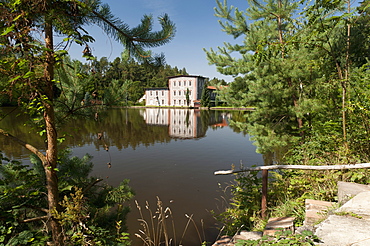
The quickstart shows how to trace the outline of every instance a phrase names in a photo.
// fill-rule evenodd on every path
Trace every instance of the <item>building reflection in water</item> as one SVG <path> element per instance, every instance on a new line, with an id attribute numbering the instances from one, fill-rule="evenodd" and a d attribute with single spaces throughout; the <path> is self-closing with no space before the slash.
<path id="1" fill-rule="evenodd" d="M 198 138 L 204 137 L 206 133 L 208 127 L 223 127 L 228 125 L 228 116 L 226 113 L 212 114 L 208 111 L 203 111 L 195 109 L 179 109 L 157 108 L 146 108 L 142 115 L 147 125 L 168 126 L 169 136 L 173 138 L 189 139 Z"/>

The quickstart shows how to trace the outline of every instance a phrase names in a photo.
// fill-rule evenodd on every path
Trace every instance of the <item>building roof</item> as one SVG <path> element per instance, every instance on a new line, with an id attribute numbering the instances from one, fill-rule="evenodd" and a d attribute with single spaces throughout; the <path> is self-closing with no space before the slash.
<path id="1" fill-rule="evenodd" d="M 169 88 L 167 87 L 153 87 L 149 88 L 145 88 L 145 90 L 169 90 Z"/>
<path id="2" fill-rule="evenodd" d="M 197 78 L 201 78 L 205 79 L 207 78 L 202 76 L 196 75 L 179 75 L 175 76 L 170 76 L 166 78 L 170 79 L 173 78 L 186 77 Z"/>

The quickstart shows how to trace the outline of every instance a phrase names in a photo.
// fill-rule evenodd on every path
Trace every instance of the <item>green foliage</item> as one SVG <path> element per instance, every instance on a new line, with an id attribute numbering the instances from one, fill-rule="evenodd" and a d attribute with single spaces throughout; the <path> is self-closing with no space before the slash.
<path id="1" fill-rule="evenodd" d="M 237 106 L 252 106 L 257 109 L 245 115 L 241 122 L 232 122 L 232 127 L 236 127 L 249 134 L 257 147 L 257 151 L 266 157 L 273 152 L 273 158 L 265 164 L 276 164 L 327 165 L 369 162 L 370 107 L 369 102 L 369 48 L 368 44 L 370 34 L 368 11 L 369 1 L 363 2 L 357 10 L 347 8 L 345 1 L 324 2 L 270 0 L 266 1 L 251 1 L 244 12 L 233 6 L 228 6 L 226 1 L 217 1 L 215 15 L 220 18 L 222 30 L 240 41 L 239 44 L 224 43 L 223 47 L 206 51 L 209 62 L 217 66 L 218 71 L 226 75 L 233 75 L 235 79 L 228 88 L 218 94 L 229 104 Z M 368 184 L 368 170 L 310 171 L 286 171 L 270 172 L 269 183 L 269 212 L 271 216 L 293 216 L 298 218 L 297 223 L 301 223 L 304 217 L 304 202 L 306 198 L 332 201 L 336 200 L 336 185 L 339 180 Z M 260 199 L 256 193 L 250 192 L 249 182 L 236 177 L 238 187 L 251 193 L 232 192 L 235 201 L 232 205 L 235 211 L 230 210 L 222 219 L 228 227 L 230 214 L 240 220 L 236 223 L 250 225 L 237 216 L 244 209 L 241 205 L 244 198 L 248 201 L 253 193 L 257 204 Z M 250 204 L 248 208 L 256 212 L 260 209 Z"/>
<path id="2" fill-rule="evenodd" d="M 261 206 L 261 190 L 262 186 L 261 179 L 258 175 L 258 172 L 248 172 L 242 173 L 236 175 L 233 183 L 229 184 L 228 189 L 229 187 L 232 197 L 228 206 L 223 213 L 217 214 L 213 210 L 213 216 L 224 224 L 223 233 L 230 235 L 234 235 L 237 231 L 241 229 L 246 230 L 251 230 L 256 225 L 258 216 L 259 216 L 257 211 L 259 211 Z"/>
<path id="3" fill-rule="evenodd" d="M 129 243 L 127 234 L 122 231 L 126 230 L 124 222 L 129 209 L 123 204 L 133 197 L 133 191 L 128 185 L 128 180 L 123 181 L 118 187 L 112 187 L 106 184 L 98 184 L 102 181 L 88 175 L 92 170 L 91 156 L 87 155 L 82 158 L 70 157 L 70 151 L 61 151 L 58 163 L 59 189 L 64 198 L 60 204 L 62 209 L 53 211 L 54 216 L 59 219 L 64 229 L 66 242 L 81 244 L 94 242 L 98 245 L 125 245 Z M 44 225 L 41 219 L 47 211 L 47 205 L 45 197 L 46 191 L 44 186 L 45 178 L 42 165 L 36 156 L 32 156 L 33 169 L 21 164 L 1 157 L 0 174 L 0 207 L 4 208 L 0 212 L 1 222 L 0 227 L 1 235 L 0 240 L 8 245 L 28 245 L 31 241 L 33 245 L 44 245 L 45 241 L 49 239 L 49 234 L 44 229 Z M 28 218 L 40 217 L 40 219 L 27 222 Z"/>
<path id="4" fill-rule="evenodd" d="M 258 246 L 275 245 L 279 245 L 283 246 L 287 245 L 302 246 L 308 246 L 315 245 L 318 240 L 317 236 L 313 235 L 313 233 L 309 231 L 304 231 L 300 234 L 295 234 L 288 230 L 289 231 L 282 231 L 275 233 L 275 237 L 267 236 L 263 236 L 262 239 L 256 240 L 238 240 L 238 242 L 234 245 L 237 246 Z"/>
<path id="5" fill-rule="evenodd" d="M 81 188 L 76 188 L 75 193 L 71 193 L 69 198 L 66 195 L 61 203 L 62 212 L 54 211 L 53 214 L 61 223 L 66 232 L 67 239 L 64 243 L 75 245 L 85 245 L 89 244 L 102 245 L 129 245 L 129 238 L 127 233 L 121 232 L 122 226 L 122 221 L 116 221 L 115 227 L 113 227 L 114 223 L 110 224 L 108 228 L 98 227 L 99 223 L 88 221 L 92 210 L 89 208 Z"/>
<path id="6" fill-rule="evenodd" d="M 211 106 L 210 95 L 211 92 L 210 91 L 207 87 L 208 87 L 208 83 L 205 83 L 203 89 L 202 88 L 201 103 L 202 107 L 206 107 L 209 108 Z"/>

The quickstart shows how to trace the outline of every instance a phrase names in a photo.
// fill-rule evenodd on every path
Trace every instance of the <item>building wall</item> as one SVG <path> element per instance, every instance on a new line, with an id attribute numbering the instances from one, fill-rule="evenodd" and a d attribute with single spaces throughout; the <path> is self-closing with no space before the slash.
<path id="1" fill-rule="evenodd" d="M 204 77 L 196 76 L 175 76 L 169 78 L 170 101 L 170 106 L 185 106 L 194 107 L 194 101 L 200 99 L 202 90 L 204 85 L 205 79 Z M 187 90 L 189 90 L 189 105 L 187 105 L 186 94 Z"/>
<path id="2" fill-rule="evenodd" d="M 169 77 L 168 84 L 167 94 L 165 93 L 163 94 L 167 96 L 161 97 L 164 88 L 152 88 L 146 89 L 146 106 L 165 106 L 190 107 L 194 107 L 194 101 L 201 99 L 202 92 L 206 78 L 199 76 L 192 76 L 184 75 L 182 76 L 177 76 Z M 187 90 L 189 93 L 189 105 L 186 99 Z M 161 103 L 164 99 L 165 103 Z"/>
<path id="3" fill-rule="evenodd" d="M 166 88 L 149 88 L 151 89 L 146 89 L 145 100 L 146 98 L 146 106 L 169 106 L 169 90 Z"/>

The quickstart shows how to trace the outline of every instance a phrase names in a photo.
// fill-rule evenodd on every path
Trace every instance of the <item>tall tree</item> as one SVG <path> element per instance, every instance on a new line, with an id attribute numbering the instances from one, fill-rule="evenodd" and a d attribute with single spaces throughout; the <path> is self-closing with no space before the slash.
<path id="1" fill-rule="evenodd" d="M 220 72 L 227 75 L 239 76 L 237 83 L 230 85 L 231 100 L 237 96 L 243 104 L 250 104 L 257 107 L 250 120 L 254 122 L 250 129 L 258 129 L 258 134 L 266 138 L 260 142 L 273 142 L 273 138 L 281 133 L 294 133 L 298 136 L 304 136 L 311 129 L 313 122 L 337 121 L 341 118 L 342 126 L 342 138 L 346 143 L 346 116 L 347 112 L 349 71 L 351 66 L 362 66 L 364 59 L 352 59 L 366 53 L 366 45 L 361 48 L 357 36 L 366 39 L 363 35 L 354 35 L 356 23 L 363 19 L 354 16 L 348 1 L 327 2 L 323 1 L 316 1 L 313 5 L 308 1 L 299 2 L 297 1 L 271 0 L 262 1 L 250 0 L 248 9 L 241 11 L 237 8 L 227 6 L 227 1 L 217 1 L 216 16 L 224 20 L 221 24 L 225 32 L 235 38 L 243 38 L 242 43 L 233 45 L 228 43 L 223 47 L 219 47 L 218 51 L 212 50 L 206 51 L 209 62 L 216 65 Z M 362 24 L 362 33 L 366 33 L 366 27 Z M 340 97 L 341 110 L 337 109 Z M 289 142 L 290 137 L 281 138 Z M 306 4 L 305 8 L 299 9 Z"/>
<path id="2" fill-rule="evenodd" d="M 53 211 L 59 210 L 59 199 L 57 169 L 57 158 L 58 154 L 57 141 L 57 128 L 55 116 L 55 90 L 54 69 L 57 64 L 61 62 L 61 57 L 67 51 L 55 49 L 54 34 L 63 35 L 67 46 L 74 42 L 85 46 L 84 54 L 87 58 L 92 56 L 89 45 L 94 39 L 85 31 L 84 26 L 91 23 L 95 24 L 101 27 L 118 42 L 122 43 L 129 54 L 141 60 L 149 60 L 156 61 L 146 49 L 162 45 L 167 43 L 174 37 L 175 27 L 166 14 L 159 18 L 162 30 L 152 32 L 152 16 L 144 16 L 139 26 L 131 28 L 112 14 L 108 5 L 98 0 L 58 0 L 54 1 L 48 0 L 5 0 L 0 3 L 0 12 L 2 17 L 0 21 L 1 39 L 1 52 L 14 55 L 1 61 L 0 68 L 8 79 L 6 85 L 2 87 L 10 96 L 22 89 L 22 96 L 27 98 L 38 107 L 34 109 L 42 114 L 46 136 L 47 147 L 45 154 L 3 130 L 0 131 L 4 135 L 16 141 L 38 156 L 43 164 L 46 180 L 48 206 L 48 220 L 52 233 L 54 245 L 63 245 L 62 229 L 59 221 L 54 218 Z M 36 38 L 38 33 L 44 34 L 41 41 Z"/>
<path id="3" fill-rule="evenodd" d="M 236 89 L 234 94 L 238 101 L 247 104 L 252 103 L 257 106 L 256 119 L 264 119 L 259 128 L 265 136 L 271 136 L 275 134 L 267 129 L 267 125 L 276 125 L 280 130 L 295 129 L 295 131 L 302 131 L 303 121 L 299 103 L 301 77 L 296 69 L 293 75 L 292 67 L 296 64 L 291 62 L 295 50 L 299 48 L 289 45 L 293 36 L 297 31 L 298 24 L 292 17 L 298 11 L 298 3 L 285 0 L 274 0 L 260 1 L 254 0 L 249 2 L 249 9 L 242 11 L 235 7 L 227 5 L 227 1 L 217 1 L 216 16 L 222 19 L 221 26 L 226 33 L 242 40 L 242 44 L 234 44 L 226 43 L 224 47 L 219 47 L 217 52 L 212 49 L 206 53 L 210 64 L 215 64 L 220 72 L 226 75 L 239 76 L 238 85 L 229 87 Z M 295 67 L 303 72 L 305 68 Z M 232 57 L 237 52 L 238 56 Z"/>

